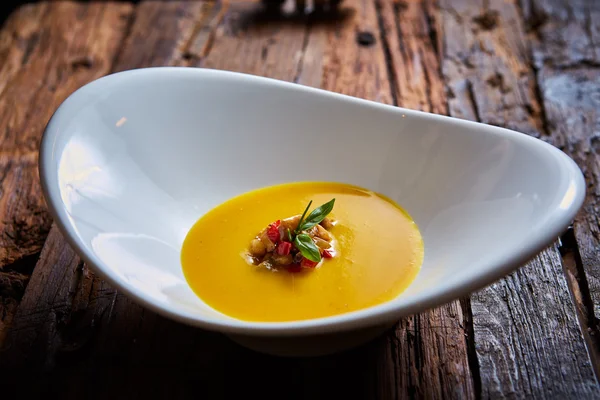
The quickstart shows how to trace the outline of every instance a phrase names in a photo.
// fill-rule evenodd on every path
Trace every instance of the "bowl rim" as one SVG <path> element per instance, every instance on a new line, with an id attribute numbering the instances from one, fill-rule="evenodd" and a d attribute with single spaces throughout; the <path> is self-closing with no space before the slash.
<path id="1" fill-rule="evenodd" d="M 280 336 L 309 335 L 338 332 L 391 323 L 404 317 L 442 305 L 490 285 L 529 261 L 554 242 L 571 223 L 584 202 L 586 189 L 584 177 L 577 164 L 561 150 L 537 138 L 508 129 L 476 122 L 389 105 L 279 80 L 236 72 L 208 69 L 181 67 L 149 67 L 129 70 L 106 75 L 79 88 L 64 100 L 51 117 L 44 130 L 40 144 L 38 165 L 42 191 L 53 219 L 68 243 L 85 262 L 103 279 L 137 303 L 165 317 L 193 326 L 219 332 L 252 336 Z M 137 75 L 151 77 L 157 74 L 191 76 L 201 78 L 219 77 L 234 80 L 253 81 L 257 84 L 276 87 L 282 89 L 310 93 L 334 100 L 340 100 L 371 108 L 378 109 L 470 128 L 478 127 L 528 146 L 541 146 L 561 161 L 575 185 L 575 195 L 571 203 L 543 233 L 535 237 L 518 251 L 514 252 L 501 262 L 489 263 L 488 268 L 477 269 L 470 280 L 455 282 L 441 290 L 433 291 L 426 295 L 415 293 L 401 306 L 387 302 L 363 309 L 327 317 L 287 322 L 253 322 L 230 318 L 224 319 L 213 318 L 190 312 L 171 309 L 145 295 L 142 290 L 122 284 L 111 270 L 103 267 L 103 263 L 90 251 L 79 237 L 70 223 L 60 195 L 54 164 L 54 147 L 63 114 L 78 104 L 78 95 L 116 79 L 125 79 Z"/>

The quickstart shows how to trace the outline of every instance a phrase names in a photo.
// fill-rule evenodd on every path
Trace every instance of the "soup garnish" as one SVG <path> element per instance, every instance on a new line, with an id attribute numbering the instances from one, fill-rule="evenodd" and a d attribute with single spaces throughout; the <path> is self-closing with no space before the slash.
<path id="1" fill-rule="evenodd" d="M 262 268 L 271 269 L 283 268 L 289 272 L 298 272 L 303 268 L 317 268 L 323 259 L 330 259 L 336 256 L 337 252 L 334 246 L 335 242 L 333 235 L 327 230 L 337 223 L 327 217 L 334 208 L 335 198 L 315 209 L 307 217 L 307 213 L 312 203 L 312 199 L 303 213 L 282 220 L 278 220 L 270 224 L 259 233 L 251 242 L 245 258 L 252 264 Z"/>

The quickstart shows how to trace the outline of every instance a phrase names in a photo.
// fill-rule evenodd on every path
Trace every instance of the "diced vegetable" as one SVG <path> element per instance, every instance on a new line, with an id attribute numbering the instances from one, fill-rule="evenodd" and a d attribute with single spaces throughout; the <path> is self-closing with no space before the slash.
<path id="1" fill-rule="evenodd" d="M 289 242 L 280 242 L 277 247 L 277 254 L 278 254 L 282 256 L 289 255 L 291 251 L 292 247 L 292 244 Z"/>
<path id="2" fill-rule="evenodd" d="M 322 254 L 323 258 L 330 259 L 334 256 L 332 251 L 330 250 L 323 250 Z"/>
<path id="3" fill-rule="evenodd" d="M 301 262 L 301 266 L 307 268 L 315 268 L 318 264 L 318 262 L 315 262 L 305 258 L 303 258 Z"/>
<path id="4" fill-rule="evenodd" d="M 267 235 L 272 242 L 275 243 L 279 242 L 280 238 L 280 234 L 279 229 L 280 222 L 279 220 L 274 223 L 269 225 L 267 229 Z"/>

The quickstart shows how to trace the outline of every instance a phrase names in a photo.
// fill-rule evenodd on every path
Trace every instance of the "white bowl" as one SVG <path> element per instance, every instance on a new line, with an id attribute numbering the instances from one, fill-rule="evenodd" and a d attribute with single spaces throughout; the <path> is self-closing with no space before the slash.
<path id="1" fill-rule="evenodd" d="M 153 68 L 123 72 L 105 77 L 80 88 L 61 105 L 46 128 L 40 150 L 40 174 L 48 205 L 68 241 L 95 271 L 134 300 L 163 315 L 194 326 L 222 332 L 248 347 L 273 354 L 310 355 L 334 352 L 368 340 L 404 316 L 456 299 L 495 281 L 526 262 L 556 239 L 572 220 L 584 200 L 584 179 L 576 164 L 561 151 L 537 139 L 502 128 L 388 106 L 289 83 L 247 75 L 203 69 Z M 234 319 L 209 308 L 192 291 L 181 273 L 180 248 L 188 230 L 201 215 L 226 200 L 249 190 L 279 183 L 305 180 L 336 181 L 358 185 L 381 193 L 400 203 L 414 218 L 422 232 L 426 256 L 420 273 L 412 285 L 394 300 L 371 308 L 326 318 L 282 323 L 254 323 Z"/>

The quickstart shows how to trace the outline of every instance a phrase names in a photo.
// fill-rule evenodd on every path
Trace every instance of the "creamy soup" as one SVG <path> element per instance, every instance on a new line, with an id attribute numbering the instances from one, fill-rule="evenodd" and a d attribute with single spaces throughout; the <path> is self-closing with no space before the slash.
<path id="1" fill-rule="evenodd" d="M 181 259 L 184 273 L 191 288 L 207 304 L 219 312 L 241 320 L 268 322 L 280 322 L 325 317 L 365 308 L 394 299 L 413 281 L 419 271 L 423 258 L 423 242 L 417 226 L 407 213 L 393 202 L 371 191 L 339 183 L 303 182 L 267 187 L 238 196 L 218 206 L 200 218 L 187 235 L 183 245 Z"/>

